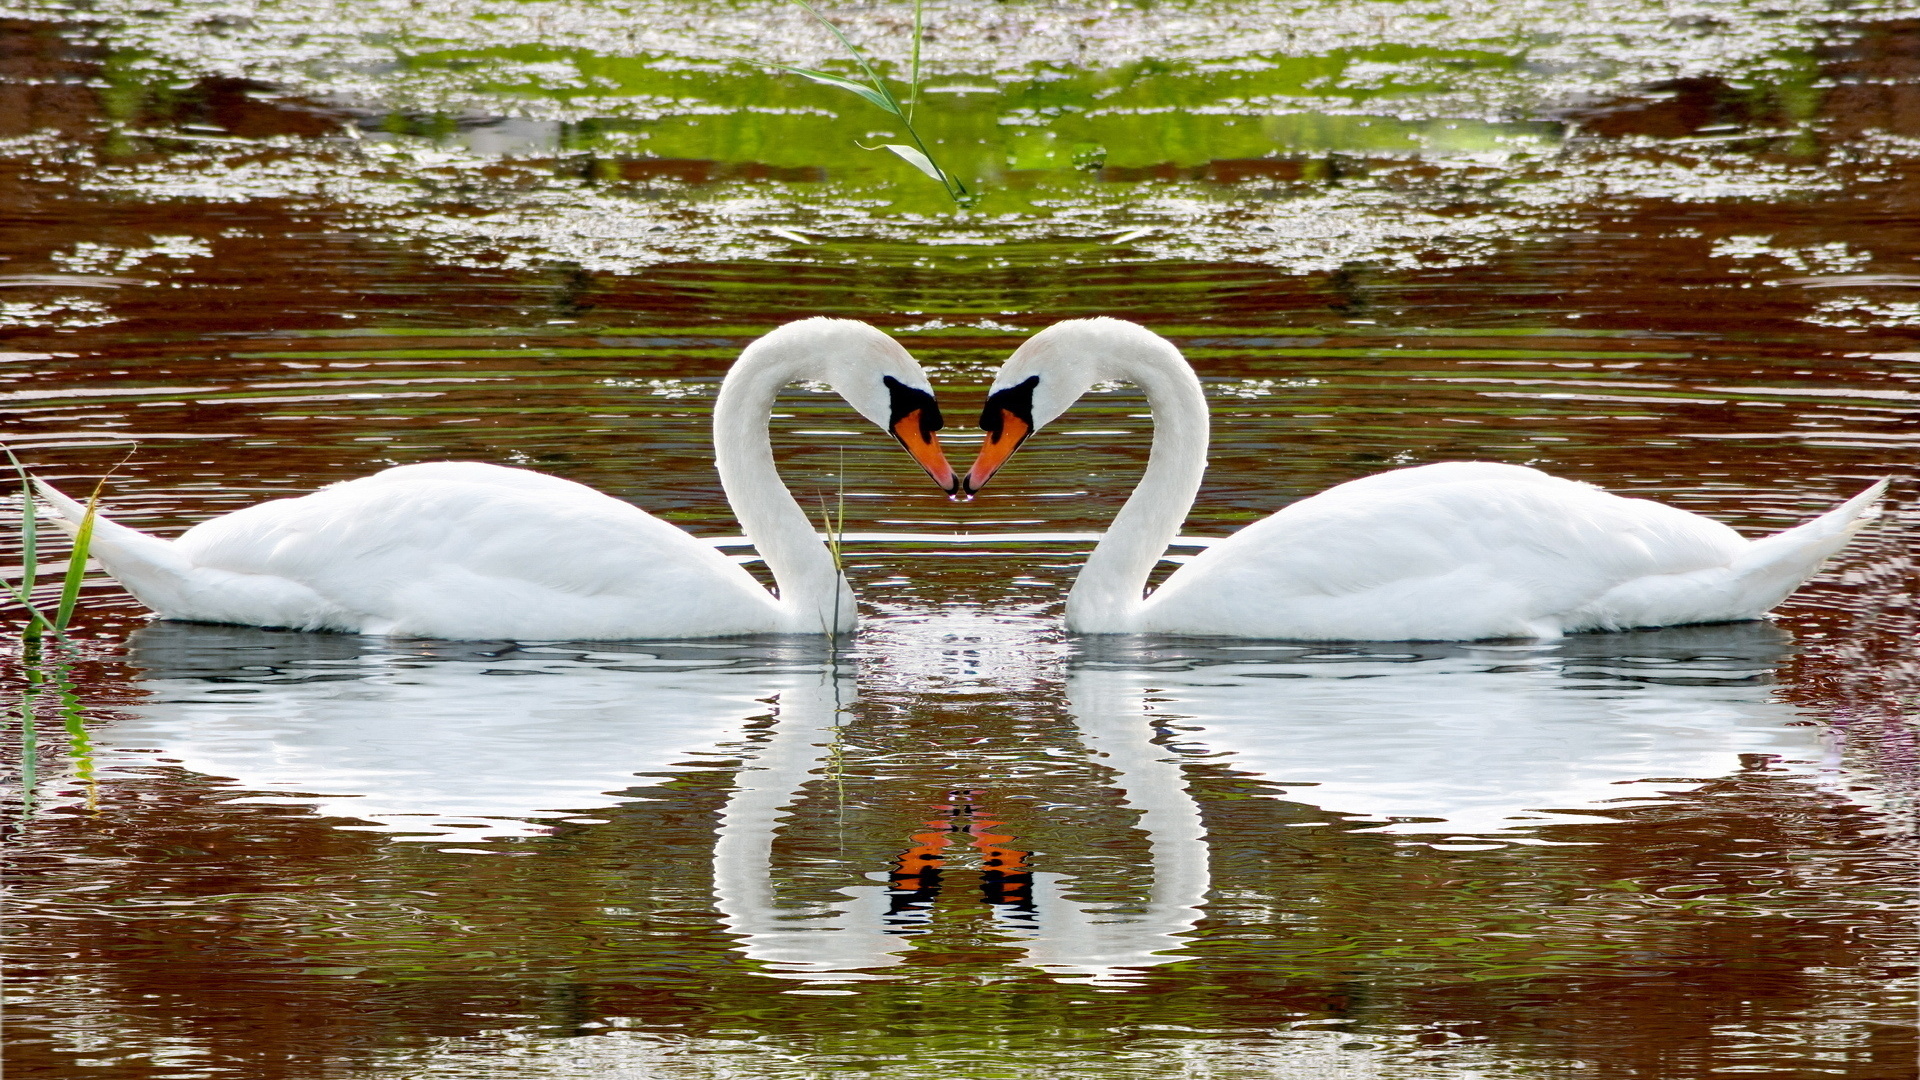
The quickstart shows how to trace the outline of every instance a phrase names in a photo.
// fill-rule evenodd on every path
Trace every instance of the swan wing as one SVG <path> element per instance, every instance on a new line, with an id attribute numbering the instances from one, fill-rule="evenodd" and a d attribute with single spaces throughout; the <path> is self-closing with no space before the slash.
<path id="1" fill-rule="evenodd" d="M 1141 608 L 1144 631 L 1317 639 L 1444 640 L 1559 635 L 1563 617 L 1629 580 L 1725 567 L 1748 545 L 1735 531 L 1709 519 L 1647 500 L 1625 498 L 1523 467 L 1468 462 L 1436 465 L 1365 477 L 1302 500 L 1218 543 L 1171 576 Z"/>
<path id="2" fill-rule="evenodd" d="M 462 638 L 554 638 L 683 637 L 775 630 L 775 601 L 748 573 L 710 547 L 644 511 L 569 480 L 478 463 L 436 463 L 395 469 L 296 498 L 262 503 L 194 526 L 174 546 L 194 567 L 292 582 L 345 611 L 359 613 L 363 632 Z"/>

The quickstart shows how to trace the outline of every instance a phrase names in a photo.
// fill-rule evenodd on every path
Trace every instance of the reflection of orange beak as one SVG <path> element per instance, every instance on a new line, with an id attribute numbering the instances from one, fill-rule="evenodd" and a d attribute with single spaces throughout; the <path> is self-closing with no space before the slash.
<path id="1" fill-rule="evenodd" d="M 938 442 L 937 435 L 923 430 L 921 410 L 915 410 L 900 418 L 891 428 L 895 437 L 937 484 L 950 495 L 955 494 L 961 486 L 961 481 L 948 462 Z"/>
<path id="2" fill-rule="evenodd" d="M 979 491 L 1006 462 L 1030 434 L 1032 429 L 1025 421 L 1003 410 L 1001 414 L 999 430 L 988 435 L 965 480 L 964 491 L 969 495 Z"/>

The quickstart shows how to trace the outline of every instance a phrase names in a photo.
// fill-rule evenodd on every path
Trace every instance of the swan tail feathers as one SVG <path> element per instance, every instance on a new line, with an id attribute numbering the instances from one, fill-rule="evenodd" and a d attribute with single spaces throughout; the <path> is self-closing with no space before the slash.
<path id="1" fill-rule="evenodd" d="M 143 603 L 163 616 L 192 617 L 181 613 L 183 588 L 195 568 L 170 542 L 119 524 L 95 509 L 88 555 Z M 34 480 L 39 495 L 55 512 L 54 523 L 70 536 L 76 535 L 86 516 L 86 506 L 41 479 Z"/>
<path id="2" fill-rule="evenodd" d="M 118 567 L 176 576 L 191 570 L 191 564 L 170 542 L 119 524 L 95 509 L 88 554 L 116 577 L 125 580 Z M 70 536 L 76 535 L 86 517 L 87 506 L 66 495 L 47 482 L 36 478 L 34 482 L 39 496 L 57 512 L 53 522 Z"/>
<path id="3" fill-rule="evenodd" d="M 300 584 L 267 575 L 241 573 L 196 565 L 172 542 L 117 523 L 95 509 L 88 556 L 140 601 L 164 619 L 289 627 L 301 629 L 353 629 L 341 611 Z M 70 535 L 76 535 L 86 516 L 86 506 L 41 479 L 34 480 L 39 495 L 54 512 L 53 523 Z"/>
<path id="4" fill-rule="evenodd" d="M 1827 554 L 1833 554 L 1862 527 L 1880 516 L 1879 502 L 1888 488 L 1889 480 L 1881 479 L 1838 507 L 1804 524 L 1754 541 L 1752 551 L 1773 545 L 1797 548 L 1809 543 L 1824 544 L 1837 540 Z"/>
<path id="5" fill-rule="evenodd" d="M 1730 569 L 1741 586 L 1737 600 L 1739 618 L 1758 618 L 1777 605 L 1812 576 L 1832 557 L 1840 552 L 1860 529 L 1880 516 L 1879 502 L 1889 485 L 1884 478 L 1829 512 L 1801 525 L 1753 541 L 1735 559 Z"/>
<path id="6" fill-rule="evenodd" d="M 35 477 L 33 482 L 39 497 L 56 510 L 55 523 L 69 535 L 74 535 L 85 515 L 85 507 L 58 490 L 46 481 Z M 96 514 L 96 521 L 103 520 Z"/>
<path id="7" fill-rule="evenodd" d="M 1686 573 L 1645 577 L 1619 585 L 1570 619 L 1570 629 L 1626 629 L 1636 627 L 1760 619 L 1781 603 L 1844 547 L 1859 530 L 1880 515 L 1878 503 L 1888 487 L 1884 478 L 1834 509 L 1799 526 L 1749 542 L 1728 565 Z"/>

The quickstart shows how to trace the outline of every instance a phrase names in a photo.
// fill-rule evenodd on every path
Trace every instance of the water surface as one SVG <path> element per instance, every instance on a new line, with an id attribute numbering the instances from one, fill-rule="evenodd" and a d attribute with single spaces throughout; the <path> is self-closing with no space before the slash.
<path id="1" fill-rule="evenodd" d="M 598 486 L 717 542 L 738 534 L 712 473 L 706 426 L 717 380 L 748 339 L 788 319 L 826 313 L 870 320 L 906 343 L 962 421 L 1023 336 L 1063 316 L 1124 315 L 1168 335 L 1192 358 L 1215 405 L 1213 465 L 1187 533 L 1196 545 L 1333 483 L 1401 465 L 1465 458 L 1526 463 L 1768 532 L 1890 476 L 1889 512 L 1767 623 L 1467 645 L 1068 639 L 1057 624 L 1070 575 L 1141 469 L 1150 429 L 1136 392 L 1101 391 L 1048 429 L 971 505 L 949 504 L 893 445 L 829 395 L 794 388 L 774 421 L 783 474 L 805 498 L 843 494 L 866 626 L 851 642 L 437 643 L 154 623 L 110 580 L 89 578 L 75 646 L 38 659 L 31 728 L 8 721 L 16 968 L 9 1064 L 29 1077 L 1088 1077 L 1909 1077 L 1913 1065 L 1910 915 L 1920 421 L 1915 24 L 1869 5 L 1512 4 L 1480 13 L 1352 0 L 1309 5 L 932 5 L 921 123 L 982 200 L 958 212 L 906 165 L 859 148 L 898 128 L 850 96 L 739 61 L 835 65 L 831 39 L 780 4 L 32 5 L 0 22 L 0 399 L 8 446 L 75 492 L 117 463 L 107 511 L 165 536 L 228 509 L 400 463 L 458 458 L 529 466 Z M 833 12 L 885 64 L 901 63 L 905 6 Z"/>

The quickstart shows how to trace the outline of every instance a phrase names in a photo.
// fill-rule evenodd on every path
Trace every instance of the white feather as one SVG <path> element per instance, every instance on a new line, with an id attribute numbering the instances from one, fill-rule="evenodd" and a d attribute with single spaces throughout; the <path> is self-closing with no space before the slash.
<path id="1" fill-rule="evenodd" d="M 1095 318 L 1055 324 L 1020 348 L 995 379 L 996 391 L 1038 376 L 1032 399 L 1035 422 L 1050 420 L 1099 379 L 1121 378 L 1146 389 L 1157 428 L 1149 468 L 1072 587 L 1067 610 L 1068 628 L 1084 633 L 1157 633 L 1327 640 L 1467 640 L 1509 637 L 1551 638 L 1579 631 L 1757 619 L 1786 598 L 1873 517 L 1885 480 L 1808 524 L 1752 542 L 1712 519 L 1643 499 L 1626 498 L 1522 466 L 1450 461 L 1352 480 L 1302 500 L 1201 551 L 1145 597 L 1146 578 L 1178 531 L 1197 493 L 1207 454 L 1207 405 L 1192 371 L 1173 344 L 1129 322 Z"/>
<path id="2" fill-rule="evenodd" d="M 852 629 L 855 601 L 811 523 L 775 473 L 765 424 L 779 387 L 801 379 L 823 379 L 883 428 L 889 422 L 887 376 L 915 389 L 928 386 L 923 372 L 896 342 L 863 323 L 815 318 L 783 327 L 751 344 L 725 380 L 715 412 L 716 463 L 736 514 L 782 588 L 777 598 L 715 548 L 635 507 L 572 481 L 519 469 L 467 461 L 405 465 L 294 498 L 265 502 L 198 524 L 171 542 L 96 517 L 91 554 L 130 591 L 165 619 L 454 639 L 597 639 L 702 637 L 760 633 L 827 633 Z M 71 530 L 85 508 L 43 482 L 39 490 Z"/>

